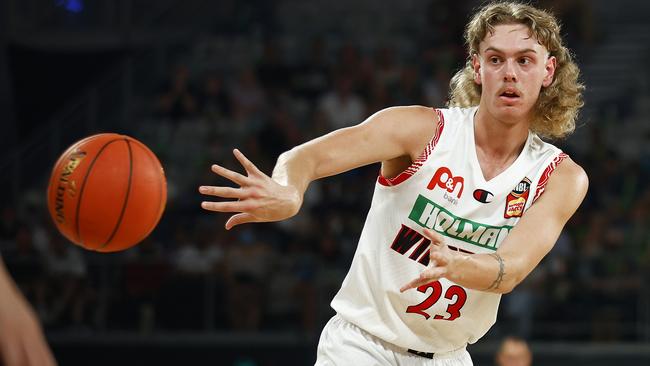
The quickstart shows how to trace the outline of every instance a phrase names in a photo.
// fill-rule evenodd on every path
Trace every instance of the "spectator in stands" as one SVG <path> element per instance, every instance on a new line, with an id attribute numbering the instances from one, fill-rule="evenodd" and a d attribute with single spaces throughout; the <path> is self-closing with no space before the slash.
<path id="1" fill-rule="evenodd" d="M 249 130 L 253 123 L 257 123 L 265 111 L 268 103 L 266 93 L 259 81 L 254 69 L 250 67 L 245 67 L 239 71 L 237 78 L 231 87 L 230 92 L 232 99 L 232 104 L 233 116 L 235 120 L 241 122 L 241 127 L 245 130 Z"/>
<path id="2" fill-rule="evenodd" d="M 532 366 L 532 353 L 527 343 L 524 339 L 512 336 L 508 336 L 503 340 L 495 357 L 496 366 Z"/>
<path id="3" fill-rule="evenodd" d="M 63 239 L 62 235 L 58 234 L 51 237 L 49 251 L 45 258 L 45 265 L 47 276 L 47 296 L 49 300 L 48 313 L 45 321 L 47 325 L 58 326 L 69 325 L 71 320 L 73 326 L 80 326 L 84 324 L 86 307 L 93 297 L 93 293 L 87 282 L 86 275 L 87 271 L 85 259 L 79 249 Z"/>
<path id="4" fill-rule="evenodd" d="M 371 115 L 383 109 L 386 105 L 390 105 L 395 104 L 391 95 L 385 84 L 374 81 L 371 85 L 368 92 L 367 98 L 367 102 L 365 115 Z"/>
<path id="5" fill-rule="evenodd" d="M 255 331 L 260 329 L 265 308 L 259 304 L 264 304 L 266 284 L 270 275 L 270 269 L 274 266 L 269 245 L 256 236 L 251 230 L 241 230 L 236 241 L 233 241 L 226 255 L 226 273 L 228 304 L 228 317 L 231 322 L 232 329 L 237 330 Z"/>
<path id="6" fill-rule="evenodd" d="M 395 95 L 395 103 L 402 105 L 422 104 L 425 102 L 422 84 L 420 81 L 420 76 L 418 68 L 413 66 L 407 66 L 402 68 L 398 84 Z"/>
<path id="7" fill-rule="evenodd" d="M 190 74 L 187 66 L 179 65 L 174 70 L 169 83 L 158 100 L 157 111 L 164 117 L 177 121 L 193 116 L 197 110 L 197 102 L 193 92 L 191 89 L 189 79 Z"/>
<path id="8" fill-rule="evenodd" d="M 175 251 L 173 263 L 174 268 L 177 272 L 187 276 L 203 275 L 215 272 L 218 265 L 222 261 L 223 254 L 220 249 L 209 241 L 209 237 L 195 238 L 199 236 L 190 236 L 183 230 L 178 230 L 176 238 L 179 248 Z"/>
<path id="9" fill-rule="evenodd" d="M 396 59 L 397 57 L 395 49 L 391 47 L 385 46 L 378 49 L 375 56 L 375 77 L 379 83 L 386 85 L 391 90 L 396 88 L 400 79 L 402 72 L 401 68 Z"/>
<path id="10" fill-rule="evenodd" d="M 124 296 L 121 300 L 121 309 L 124 313 L 118 314 L 117 322 L 125 321 L 127 328 L 137 324 L 139 331 L 143 333 L 150 332 L 155 326 L 160 292 L 164 282 L 169 278 L 169 263 L 159 243 L 151 238 L 148 238 L 125 253 L 126 261 L 122 268 L 124 273 L 123 278 Z"/>
<path id="11" fill-rule="evenodd" d="M 363 119 L 365 110 L 365 104 L 359 95 L 354 92 L 353 76 L 346 74 L 337 74 L 335 77 L 335 88 L 324 95 L 319 102 L 318 108 L 324 112 L 327 118 L 329 125 L 332 130 L 350 126 L 358 121 Z"/>
<path id="12" fill-rule="evenodd" d="M 306 98 L 311 103 L 315 102 L 318 97 L 327 90 L 330 81 L 329 76 L 329 66 L 327 62 L 326 44 L 323 38 L 316 38 L 311 41 L 308 54 L 305 60 L 301 60 L 300 64 L 295 69 L 291 79 L 292 89 L 298 97 Z"/>
<path id="13" fill-rule="evenodd" d="M 296 140 L 300 140 L 300 136 L 296 136 L 298 130 L 295 126 L 295 122 L 291 117 L 290 113 L 286 109 L 281 107 L 277 107 L 272 109 L 269 113 L 269 121 L 261 129 L 258 134 L 259 146 L 262 154 L 269 157 L 274 160 L 284 151 L 295 144 Z"/>
<path id="14" fill-rule="evenodd" d="M 231 104 L 230 97 L 225 90 L 222 78 L 217 73 L 209 73 L 204 80 L 203 87 L 197 99 L 199 113 L 204 117 L 212 121 L 217 121 L 222 118 L 231 116 Z"/>
<path id="15" fill-rule="evenodd" d="M 45 281 L 42 258 L 40 254 L 36 249 L 33 242 L 33 236 L 29 227 L 25 226 L 20 226 L 17 231 L 15 239 L 15 247 L 9 249 L 3 254 L 6 264 L 12 275 L 14 280 L 24 295 L 35 307 L 38 314 L 43 317 L 46 308 L 44 295 L 45 293 Z"/>
<path id="16" fill-rule="evenodd" d="M 268 39 L 264 45 L 262 59 L 258 62 L 257 73 L 260 83 L 273 95 L 283 94 L 290 86 L 290 69 L 286 61 L 282 47 L 275 39 Z"/>

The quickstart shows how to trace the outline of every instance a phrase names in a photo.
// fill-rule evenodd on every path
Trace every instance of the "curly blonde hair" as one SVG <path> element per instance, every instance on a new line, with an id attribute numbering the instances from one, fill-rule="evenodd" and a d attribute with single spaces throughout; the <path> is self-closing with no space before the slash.
<path id="1" fill-rule="evenodd" d="M 556 57 L 557 63 L 553 82 L 547 87 L 543 87 L 535 106 L 535 117 L 531 124 L 530 129 L 539 135 L 550 138 L 562 138 L 574 131 L 578 111 L 584 104 L 582 94 L 584 87 L 578 80 L 579 70 L 570 52 L 563 44 L 560 34 L 560 26 L 552 14 L 525 4 L 499 1 L 488 4 L 477 11 L 465 29 L 465 41 L 468 48 L 468 57 L 464 68 L 458 71 L 451 80 L 449 106 L 466 107 L 479 105 L 482 87 L 474 82 L 474 70 L 472 66 L 472 56 L 479 53 L 479 45 L 489 32 L 494 32 L 495 25 L 519 23 L 528 26 L 533 37 L 548 50 L 550 55 Z"/>

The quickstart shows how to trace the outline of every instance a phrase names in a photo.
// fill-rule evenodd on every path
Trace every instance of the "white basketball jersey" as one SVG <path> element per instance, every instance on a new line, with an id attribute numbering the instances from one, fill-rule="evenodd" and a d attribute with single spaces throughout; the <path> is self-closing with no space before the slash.
<path id="1" fill-rule="evenodd" d="M 388 179 L 380 176 L 376 185 L 372 202 L 351 267 L 338 293 L 330 304 L 341 317 L 383 340 L 404 348 L 427 352 L 448 352 L 475 342 L 487 332 L 496 319 L 501 295 L 464 288 L 446 279 L 400 293 L 399 288 L 418 276 L 429 262 L 429 240 L 420 235 L 424 227 L 431 228 L 441 234 L 451 249 L 471 253 L 490 253 L 495 251 L 523 214 L 541 194 L 550 174 L 566 155 L 531 132 L 519 157 L 502 173 L 488 181 L 484 179 L 477 157 L 474 136 L 475 107 L 436 110 L 440 119 L 437 132 L 418 160 L 396 178 Z M 521 242 L 523 252 L 527 242 Z M 492 277 L 495 273 L 485 274 Z"/>

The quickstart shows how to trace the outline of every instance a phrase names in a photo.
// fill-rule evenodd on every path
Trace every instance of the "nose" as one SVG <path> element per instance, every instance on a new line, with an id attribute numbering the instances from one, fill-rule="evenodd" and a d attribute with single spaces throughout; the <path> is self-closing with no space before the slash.
<path id="1" fill-rule="evenodd" d="M 517 79 L 515 66 L 514 61 L 510 60 L 509 60 L 505 62 L 504 77 L 504 82 L 517 82 Z"/>

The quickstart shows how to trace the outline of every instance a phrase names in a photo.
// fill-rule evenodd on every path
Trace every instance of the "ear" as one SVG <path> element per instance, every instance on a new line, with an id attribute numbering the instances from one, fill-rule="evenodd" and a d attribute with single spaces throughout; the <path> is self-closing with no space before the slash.
<path id="1" fill-rule="evenodd" d="M 473 54 L 471 62 L 472 62 L 472 66 L 474 71 L 474 81 L 477 85 L 481 85 L 482 84 L 481 77 L 480 60 L 477 54 Z"/>
<path id="2" fill-rule="evenodd" d="M 551 85 L 553 81 L 555 72 L 557 65 L 557 61 L 555 56 L 550 56 L 546 62 L 545 66 L 546 74 L 546 75 L 543 80 L 543 87 L 547 87 Z"/>

